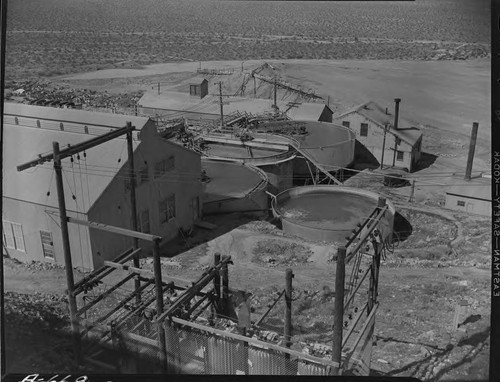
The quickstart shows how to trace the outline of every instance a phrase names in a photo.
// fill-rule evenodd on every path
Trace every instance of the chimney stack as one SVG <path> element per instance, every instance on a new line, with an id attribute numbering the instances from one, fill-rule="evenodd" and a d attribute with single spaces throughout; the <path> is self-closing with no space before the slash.
<path id="1" fill-rule="evenodd" d="M 394 125 L 394 130 L 397 130 L 398 128 L 399 110 L 399 104 L 401 101 L 401 99 L 399 98 L 395 98 L 395 108 Z"/>
<path id="2" fill-rule="evenodd" d="M 471 175 L 472 171 L 473 161 L 475 149 L 477 137 L 478 128 L 478 124 L 479 123 L 475 122 L 473 124 L 468 155 L 466 168 L 465 177 L 464 179 L 468 181 L 471 180 Z"/>

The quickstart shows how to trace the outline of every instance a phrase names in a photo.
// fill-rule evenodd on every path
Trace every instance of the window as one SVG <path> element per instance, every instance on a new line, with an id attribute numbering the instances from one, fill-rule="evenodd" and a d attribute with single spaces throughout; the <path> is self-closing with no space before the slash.
<path id="1" fill-rule="evenodd" d="M 25 248 L 24 237 L 22 228 L 21 224 L 3 221 L 3 235 L 4 243 L 7 248 L 14 249 L 25 253 Z"/>
<path id="2" fill-rule="evenodd" d="M 168 221 L 176 216 L 175 203 L 175 194 L 172 194 L 172 195 L 165 199 L 159 202 L 160 224 L 162 224 L 168 222 Z"/>
<path id="3" fill-rule="evenodd" d="M 368 124 L 364 123 L 361 123 L 360 134 L 360 136 L 367 136 L 368 134 Z"/>
<path id="4" fill-rule="evenodd" d="M 15 117 L 14 120 L 16 125 L 19 125 L 19 121 L 18 117 Z"/>
<path id="5" fill-rule="evenodd" d="M 190 94 L 193 95 L 197 95 L 197 90 L 198 86 L 196 85 L 190 85 Z"/>
<path id="6" fill-rule="evenodd" d="M 141 212 L 138 220 L 139 230 L 140 231 L 144 233 L 150 233 L 149 214 L 149 210 L 145 209 L 147 210 L 145 210 Z"/>
<path id="7" fill-rule="evenodd" d="M 45 258 L 51 259 L 53 260 L 55 259 L 55 255 L 53 242 L 52 233 L 47 231 L 40 231 L 42 246 L 43 253 Z"/>
<path id="8" fill-rule="evenodd" d="M 457 206 L 465 207 L 465 201 L 458 200 L 457 202 Z"/>
<path id="9" fill-rule="evenodd" d="M 396 160 L 399 161 L 403 161 L 404 159 L 404 152 L 402 151 L 396 151 Z"/>
<path id="10" fill-rule="evenodd" d="M 5 221 L 3 221 L 3 238 L 4 244 L 6 248 L 15 249 L 15 244 L 14 237 L 12 231 L 12 227 L 10 223 Z"/>
<path id="11" fill-rule="evenodd" d="M 36 123 L 37 127 L 40 128 L 41 128 L 41 125 L 40 120 L 37 120 Z"/>
<path id="12" fill-rule="evenodd" d="M 64 131 L 64 125 L 61 121 L 60 126 L 60 130 L 63 131 Z"/>
<path id="13" fill-rule="evenodd" d="M 148 171 L 147 165 L 146 167 L 142 168 L 139 172 L 138 181 L 138 185 L 141 185 L 149 180 Z"/>
<path id="14" fill-rule="evenodd" d="M 349 128 L 350 126 L 350 122 L 348 121 L 342 121 L 342 126 Z"/>
<path id="15" fill-rule="evenodd" d="M 171 155 L 168 159 L 165 159 L 156 163 L 155 166 L 154 173 L 154 177 L 155 179 L 160 177 L 168 171 L 172 170 L 175 166 L 175 156 Z"/>
<path id="16" fill-rule="evenodd" d="M 89 130 L 87 125 L 85 125 L 84 128 L 84 132 L 85 134 L 89 134 Z"/>

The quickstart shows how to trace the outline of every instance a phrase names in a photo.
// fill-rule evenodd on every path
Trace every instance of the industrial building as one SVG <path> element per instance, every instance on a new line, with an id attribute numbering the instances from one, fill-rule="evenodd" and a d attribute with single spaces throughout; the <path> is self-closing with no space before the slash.
<path id="1" fill-rule="evenodd" d="M 334 122 L 340 123 L 344 126 L 352 129 L 356 134 L 356 139 L 370 151 L 382 167 L 394 167 L 408 170 L 410 172 L 414 171 L 421 155 L 422 135 L 419 129 L 403 119 L 399 118 L 399 105 L 400 99 L 396 99 L 396 102 L 394 114 L 390 113 L 389 108 L 384 108 L 372 101 L 357 106 L 334 117 Z"/>
<path id="2" fill-rule="evenodd" d="M 220 120 L 220 97 L 215 94 L 209 94 L 200 98 L 196 89 L 201 87 L 201 83 L 197 85 L 190 85 L 190 92 L 163 91 L 159 94 L 153 91 L 146 92 L 138 102 L 138 112 L 143 115 L 154 116 L 160 116 L 166 119 L 186 118 L 191 119 L 207 119 Z M 286 113 L 291 120 L 303 120 L 331 122 L 333 113 L 332 109 L 326 104 L 318 102 L 306 102 L 290 104 L 289 102 L 277 100 L 276 104 L 279 110 Z M 274 113 L 273 99 L 249 98 L 232 96 L 223 98 L 223 114 L 227 116 L 239 112 L 244 112 L 252 114 Z"/>
<path id="3" fill-rule="evenodd" d="M 470 181 L 466 184 L 461 184 L 452 186 L 446 191 L 445 208 L 453 210 L 486 216 L 491 216 L 492 211 L 491 192 L 491 182 L 486 179 L 479 178 Z"/>
<path id="4" fill-rule="evenodd" d="M 4 117 L 3 228 L 3 238 L 8 255 L 23 261 L 47 261 L 63 264 L 62 238 L 59 223 L 58 202 L 52 162 L 41 164 L 34 168 L 19 172 L 16 167 L 36 158 L 42 154 L 52 153 L 54 142 L 58 142 L 61 149 L 81 143 L 94 137 L 125 126 L 128 121 L 137 129 L 132 141 L 136 183 L 137 218 L 140 231 L 161 236 L 166 242 L 178 235 L 180 229 L 189 229 L 200 216 L 202 207 L 201 155 L 159 137 L 154 122 L 149 119 L 112 114 L 50 108 L 6 103 Z M 62 161 L 63 181 L 68 217 L 132 229 L 130 192 L 131 182 L 127 157 L 127 141 L 123 138 L 116 138 L 77 155 Z M 105 260 L 113 259 L 125 249 L 131 246 L 132 239 L 126 240 L 114 233 L 105 232 L 77 224 L 69 224 L 73 265 L 88 270 L 99 268 Z"/>

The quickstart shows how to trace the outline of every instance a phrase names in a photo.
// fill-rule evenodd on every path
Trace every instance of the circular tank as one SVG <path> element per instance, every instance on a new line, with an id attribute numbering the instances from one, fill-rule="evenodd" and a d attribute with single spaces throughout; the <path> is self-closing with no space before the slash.
<path id="1" fill-rule="evenodd" d="M 355 147 L 355 134 L 350 128 L 332 123 L 327 122 L 294 120 L 293 124 L 299 124 L 305 127 L 307 134 L 299 134 L 288 137 L 303 152 L 304 152 L 327 170 L 332 172 L 344 167 L 348 166 L 354 161 Z M 305 160 L 301 158 L 296 158 L 294 168 L 294 175 L 299 175 L 309 174 L 309 170 Z M 279 129 L 281 124 L 285 130 L 290 121 L 271 122 L 274 129 Z M 263 124 L 264 129 L 267 124 Z"/>
<path id="2" fill-rule="evenodd" d="M 346 237 L 350 236 L 358 223 L 363 223 L 377 207 L 379 195 L 369 191 L 343 186 L 319 185 L 315 186 L 306 186 L 293 188 L 280 193 L 272 201 L 273 215 L 281 220 L 284 232 L 312 241 L 320 241 L 342 243 L 346 242 Z M 387 200 L 388 211 L 381 221 L 379 228 L 384 240 L 392 236 L 395 208 L 391 202 Z"/>
<path id="3" fill-rule="evenodd" d="M 259 168 L 265 172 L 267 176 L 269 184 L 269 191 L 273 193 L 277 193 L 292 187 L 293 173 L 293 160 L 295 157 L 294 151 L 290 149 L 287 142 L 283 138 L 267 136 L 255 140 L 248 143 L 242 142 L 235 139 L 204 136 L 205 144 L 208 149 L 205 154 L 207 158 L 231 160 L 241 163 Z"/>

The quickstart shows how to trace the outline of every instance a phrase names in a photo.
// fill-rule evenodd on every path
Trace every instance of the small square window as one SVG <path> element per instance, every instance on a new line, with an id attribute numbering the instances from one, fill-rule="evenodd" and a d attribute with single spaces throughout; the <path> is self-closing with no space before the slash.
<path id="1" fill-rule="evenodd" d="M 404 159 L 404 152 L 402 151 L 397 151 L 396 156 L 396 160 L 401 161 L 405 160 Z"/>
<path id="2" fill-rule="evenodd" d="M 457 206 L 465 207 L 465 201 L 458 200 L 457 202 Z"/>
<path id="3" fill-rule="evenodd" d="M 342 126 L 349 128 L 350 126 L 350 122 L 348 121 L 342 121 Z"/>
<path id="4" fill-rule="evenodd" d="M 368 134 L 368 124 L 364 123 L 361 123 L 360 134 L 360 136 L 362 136 L 366 137 Z"/>

